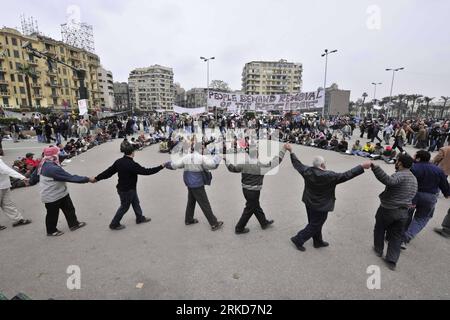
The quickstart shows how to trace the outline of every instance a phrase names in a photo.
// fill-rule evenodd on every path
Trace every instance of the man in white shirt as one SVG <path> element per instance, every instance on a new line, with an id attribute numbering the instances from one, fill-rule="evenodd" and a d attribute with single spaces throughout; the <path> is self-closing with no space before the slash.
<path id="1" fill-rule="evenodd" d="M 10 190 L 11 186 L 10 177 L 23 180 L 28 180 L 24 176 L 14 170 L 6 165 L 0 157 L 0 207 L 9 219 L 14 220 L 13 227 L 30 224 L 31 220 L 24 219 L 21 213 L 17 209 L 15 203 L 11 199 L 11 192 Z M 0 225 L 0 230 L 6 229 L 6 227 Z"/>

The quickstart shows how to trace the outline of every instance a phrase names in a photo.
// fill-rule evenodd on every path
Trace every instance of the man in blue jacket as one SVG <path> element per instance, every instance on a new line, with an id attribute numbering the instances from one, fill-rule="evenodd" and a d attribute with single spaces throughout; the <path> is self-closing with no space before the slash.
<path id="1" fill-rule="evenodd" d="M 413 208 L 409 210 L 409 219 L 403 241 L 404 241 L 402 248 L 405 249 L 407 244 L 418 235 L 420 231 L 424 228 L 433 216 L 439 192 L 440 190 L 447 199 L 450 195 L 450 188 L 447 179 L 443 170 L 430 162 L 431 154 L 424 150 L 419 150 L 415 156 L 415 162 L 412 167 L 411 171 L 417 179 L 418 185 L 418 191 L 413 201 Z"/>
<path id="2" fill-rule="evenodd" d="M 204 186 L 210 184 L 207 178 L 208 173 L 207 170 L 212 170 L 217 169 L 222 159 L 223 158 L 217 155 L 213 157 L 202 155 L 203 151 L 202 143 L 197 143 L 192 140 L 190 153 L 176 160 L 166 164 L 166 168 L 171 170 L 184 169 L 184 174 L 183 176 L 184 182 L 188 189 L 188 199 L 185 216 L 185 224 L 188 225 L 197 224 L 198 220 L 194 218 L 195 207 L 197 202 L 198 202 L 213 231 L 220 229 L 223 225 L 223 221 L 218 221 L 213 212 Z"/>

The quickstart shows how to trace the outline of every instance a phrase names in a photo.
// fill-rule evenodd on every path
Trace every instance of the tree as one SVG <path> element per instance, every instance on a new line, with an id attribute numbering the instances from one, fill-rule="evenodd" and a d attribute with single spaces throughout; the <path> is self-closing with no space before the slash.
<path id="1" fill-rule="evenodd" d="M 368 95 L 365 91 L 362 95 L 363 99 L 362 100 L 362 104 L 361 102 L 362 107 L 364 107 L 365 101 L 368 96 Z M 367 117 L 367 113 L 366 111 L 366 115 Z"/>
<path id="2" fill-rule="evenodd" d="M 29 107 L 32 107 L 31 86 L 30 88 L 30 78 L 34 79 L 38 76 L 37 75 L 34 68 L 28 65 L 20 65 L 17 70 L 17 73 L 23 75 L 25 79 L 26 89 L 26 93 Z"/>
<path id="3" fill-rule="evenodd" d="M 411 112 L 411 116 L 413 116 L 414 112 L 414 108 L 417 101 L 417 99 L 422 98 L 422 95 L 418 94 L 413 94 L 409 96 L 411 97 L 410 98 L 413 103 L 412 105 Z"/>
<path id="4" fill-rule="evenodd" d="M 434 97 L 432 98 L 428 97 L 424 97 L 423 99 L 426 104 L 426 112 L 425 117 L 428 118 L 429 109 L 429 105 L 430 103 L 434 98 Z"/>
<path id="5" fill-rule="evenodd" d="M 227 92 L 230 92 L 231 90 L 228 84 L 225 82 L 221 80 L 212 80 L 210 84 L 210 89 L 215 90 Z"/>
<path id="6" fill-rule="evenodd" d="M 406 95 L 404 94 L 399 94 L 396 98 L 395 96 L 395 100 L 398 100 L 397 105 L 397 118 L 401 119 L 400 118 L 401 116 L 402 115 L 405 108 L 405 105 L 403 103 L 403 99 L 405 99 Z"/>
<path id="7" fill-rule="evenodd" d="M 447 101 L 450 99 L 450 97 L 445 96 L 441 96 L 441 98 L 444 102 L 443 106 L 441 108 L 440 118 L 443 119 L 445 110 L 446 108 Z"/>

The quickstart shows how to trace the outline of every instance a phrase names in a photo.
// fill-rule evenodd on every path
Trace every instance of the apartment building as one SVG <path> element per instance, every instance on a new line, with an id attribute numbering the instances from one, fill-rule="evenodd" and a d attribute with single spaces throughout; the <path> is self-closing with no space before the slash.
<path id="1" fill-rule="evenodd" d="M 144 111 L 154 111 L 160 109 L 167 111 L 173 110 L 174 101 L 175 95 L 174 82 L 173 80 L 174 76 L 172 68 L 170 68 L 158 65 L 154 65 L 146 68 L 139 68 L 130 72 L 128 84 L 129 86 L 130 102 L 131 108 Z"/>
<path id="2" fill-rule="evenodd" d="M 70 68 L 61 64 L 50 63 L 45 59 L 33 57 L 23 46 L 27 41 L 35 49 L 85 72 L 85 84 L 88 94 L 88 104 L 91 109 L 101 106 L 101 92 L 98 86 L 98 74 L 97 70 L 100 66 L 100 60 L 97 55 L 68 45 L 62 42 L 40 35 L 23 36 L 18 30 L 3 27 L 0 31 L 0 106 L 4 108 L 18 108 L 32 110 L 36 108 L 52 108 L 56 110 L 64 108 L 78 108 L 80 80 L 75 72 Z"/>
<path id="3" fill-rule="evenodd" d="M 129 102 L 129 90 L 128 83 L 124 82 L 120 83 L 121 82 L 116 82 L 113 84 L 114 96 L 114 109 L 118 111 L 128 110 L 130 109 Z"/>
<path id="4" fill-rule="evenodd" d="M 101 108 L 106 109 L 114 109 L 114 87 L 113 76 L 112 72 L 107 70 L 102 67 L 98 67 L 98 87 L 101 92 L 100 99 Z"/>
<path id="5" fill-rule="evenodd" d="M 262 94 L 266 95 L 279 94 L 292 94 L 300 92 L 302 87 L 302 64 L 298 63 L 287 62 L 286 60 L 280 60 L 278 61 L 253 61 L 246 64 L 243 70 L 242 77 L 242 91 L 246 94 Z"/>

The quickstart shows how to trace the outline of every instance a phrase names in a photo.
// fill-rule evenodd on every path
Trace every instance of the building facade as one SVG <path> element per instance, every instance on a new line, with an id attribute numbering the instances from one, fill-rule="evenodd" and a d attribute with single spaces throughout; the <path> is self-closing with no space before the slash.
<path id="1" fill-rule="evenodd" d="M 116 81 L 113 85 L 114 95 L 114 109 L 118 111 L 130 110 L 129 101 L 129 90 L 128 83 L 124 82 L 120 83 Z"/>
<path id="2" fill-rule="evenodd" d="M 175 105 L 181 107 L 186 107 L 187 105 L 187 94 L 184 88 L 183 89 L 179 83 L 175 83 Z"/>
<path id="3" fill-rule="evenodd" d="M 173 110 L 175 94 L 173 77 L 174 77 L 172 68 L 156 65 L 146 68 L 139 68 L 131 71 L 128 83 L 129 87 L 130 101 L 131 108 L 135 110 L 150 111 L 154 111 L 160 109 L 168 111 Z"/>
<path id="4" fill-rule="evenodd" d="M 338 86 L 332 86 L 329 88 L 327 88 L 325 98 L 325 115 L 335 116 L 340 115 L 345 115 L 349 114 L 349 110 L 350 98 L 351 90 L 341 90 L 336 87 Z"/>
<path id="5" fill-rule="evenodd" d="M 209 91 L 205 88 L 192 88 L 186 92 L 186 107 L 189 108 L 195 108 L 206 107 L 207 101 L 206 96 L 207 98 L 207 91 Z"/>
<path id="6" fill-rule="evenodd" d="M 100 98 L 101 99 L 100 104 L 101 109 L 114 109 L 114 87 L 113 76 L 112 72 L 107 70 L 102 67 L 98 67 L 98 74 L 99 90 L 102 92 Z"/>
<path id="7" fill-rule="evenodd" d="M 262 94 L 266 95 L 279 94 L 292 94 L 300 92 L 302 87 L 302 64 L 298 63 L 287 62 L 286 60 L 281 60 L 279 61 L 253 61 L 246 64 L 243 70 L 242 77 L 242 91 L 246 94 Z"/>
<path id="8" fill-rule="evenodd" d="M 98 74 L 97 70 L 100 66 L 100 60 L 97 55 L 68 45 L 62 42 L 40 35 L 25 36 L 15 29 L 3 28 L 0 31 L 0 106 L 4 108 L 19 108 L 33 110 L 37 108 L 52 108 L 56 110 L 67 108 L 78 109 L 80 79 L 73 70 L 61 64 L 48 63 L 45 59 L 33 57 L 22 47 L 27 41 L 35 49 L 74 67 L 85 71 L 85 86 L 88 92 L 88 108 L 95 108 L 101 105 L 101 92 L 98 86 Z"/>

